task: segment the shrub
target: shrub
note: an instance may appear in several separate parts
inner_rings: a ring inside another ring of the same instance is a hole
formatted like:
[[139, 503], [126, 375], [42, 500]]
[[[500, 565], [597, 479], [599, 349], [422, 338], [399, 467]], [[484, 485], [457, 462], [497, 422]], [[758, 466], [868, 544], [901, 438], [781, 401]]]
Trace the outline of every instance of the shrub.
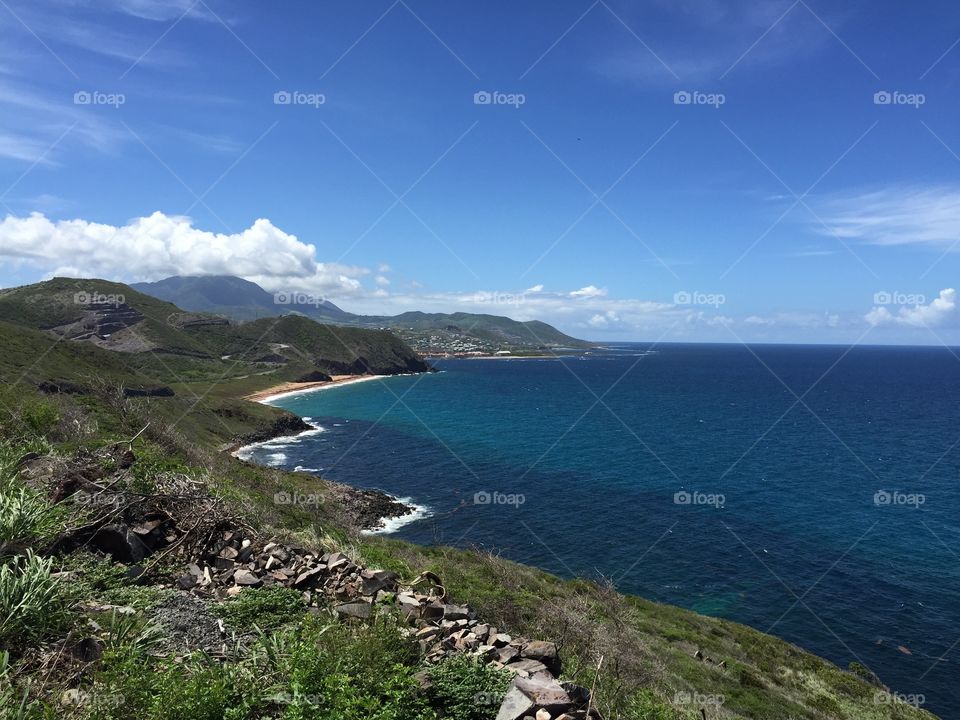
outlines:
[[247, 589], [234, 598], [221, 603], [214, 612], [229, 624], [241, 629], [256, 626], [262, 628], [273, 628], [300, 619], [307, 610], [301, 593], [294, 589], [278, 586], [256, 589]]
[[71, 583], [70, 592], [71, 598], [75, 600], [95, 600], [105, 603], [131, 607], [139, 611], [148, 610], [174, 591], [167, 588], [151, 585], [139, 585], [130, 579], [127, 566], [85, 551], [78, 551], [64, 558], [65, 568], [74, 572], [75, 580]]
[[102, 667], [95, 680], [93, 699], [103, 699], [91, 709], [90, 720], [209, 720], [252, 720], [263, 717], [282, 718], [286, 720], [438, 720], [420, 693], [414, 674], [417, 664], [409, 642], [394, 626], [351, 628], [337, 623], [325, 624], [308, 615], [301, 624], [263, 635], [250, 650], [240, 651], [232, 663], [222, 664], [198, 653], [181, 663], [171, 660], [153, 661], [145, 655], [105, 652]]
[[511, 676], [507, 671], [494, 669], [471, 658], [461, 656], [445, 661], [430, 672], [430, 684], [428, 695], [432, 707], [446, 720], [491, 720], [496, 714], [509, 685]]

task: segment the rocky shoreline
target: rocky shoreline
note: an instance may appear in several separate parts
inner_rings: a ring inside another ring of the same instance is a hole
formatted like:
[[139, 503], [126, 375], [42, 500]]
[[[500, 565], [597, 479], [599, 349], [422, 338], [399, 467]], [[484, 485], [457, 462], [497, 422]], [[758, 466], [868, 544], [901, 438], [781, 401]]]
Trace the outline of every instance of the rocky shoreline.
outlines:
[[[374, 489], [362, 489], [317, 476], [317, 481], [326, 485], [332, 492], [336, 500], [345, 511], [346, 516], [358, 531], [374, 532], [382, 530], [386, 521], [414, 514], [418, 509], [383, 491]], [[298, 416], [286, 412], [271, 424], [248, 434], [237, 438], [223, 449], [236, 457], [241, 450], [250, 446], [283, 438], [294, 438], [303, 433], [317, 429]], [[237, 457], [242, 463], [250, 461]]]

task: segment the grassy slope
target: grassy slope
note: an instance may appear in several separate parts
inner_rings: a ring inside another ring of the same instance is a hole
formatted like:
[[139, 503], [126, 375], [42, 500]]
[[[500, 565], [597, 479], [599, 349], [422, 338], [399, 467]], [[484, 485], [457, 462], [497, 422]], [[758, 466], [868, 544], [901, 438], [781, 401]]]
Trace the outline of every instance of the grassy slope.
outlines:
[[[454, 598], [472, 603], [490, 621], [509, 631], [561, 641], [569, 675], [585, 686], [593, 683], [597, 656], [604, 654], [605, 666], [597, 681], [598, 694], [609, 717], [645, 717], [625, 708], [626, 699], [639, 689], [654, 692], [665, 711], [677, 692], [724, 695], [724, 717], [763, 718], [927, 718], [931, 715], [902, 704], [876, 703], [876, 689], [856, 677], [785, 642], [737, 624], [619, 594], [605, 587], [581, 580], [564, 581], [540, 571], [480, 553], [443, 548], [425, 548], [385, 538], [359, 537], [348, 531], [338, 508], [327, 502], [310, 509], [276, 505], [270, 500], [278, 490], [327, 493], [311, 476], [249, 466], [212, 449], [278, 414], [274, 409], [235, 399], [236, 389], [271, 383], [269, 376], [236, 376], [243, 369], [224, 364], [220, 368], [234, 373], [232, 382], [213, 383], [208, 379], [172, 384], [179, 389], [176, 398], [115, 400], [107, 392], [88, 396], [35, 399], [43, 403], [55, 403], [62, 418], [88, 417], [83, 444], [99, 445], [116, 438], [129, 437], [149, 421], [152, 428], [143, 437], [137, 453], [204, 469], [214, 486], [266, 531], [294, 538], [329, 536], [373, 564], [397, 569], [407, 578], [427, 568], [439, 573]], [[131, 369], [133, 359], [83, 344], [56, 342], [46, 334], [0, 323], [0, 378], [6, 388], [19, 380], [18, 386], [0, 397], [4, 406], [35, 400], [30, 384], [46, 377], [86, 384], [94, 374], [107, 384], [145, 378], [170, 382], [169, 368], [148, 353], [136, 358], [141, 366]], [[696, 649], [728, 664], [725, 670], [694, 659]], [[694, 717], [681, 705], [677, 715], [650, 715], [646, 717]], [[61, 445], [65, 452], [80, 442], [73, 438]], [[187, 369], [200, 361], [181, 359]]]

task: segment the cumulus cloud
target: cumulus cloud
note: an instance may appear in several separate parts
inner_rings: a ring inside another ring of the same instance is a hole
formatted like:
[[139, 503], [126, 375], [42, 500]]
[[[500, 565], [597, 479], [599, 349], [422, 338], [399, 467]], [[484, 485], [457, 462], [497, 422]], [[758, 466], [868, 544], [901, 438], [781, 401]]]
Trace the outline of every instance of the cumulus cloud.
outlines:
[[34, 213], [27, 217], [7, 216], [0, 224], [0, 256], [37, 267], [51, 275], [91, 276], [132, 280], [154, 280], [171, 275], [239, 275], [270, 289], [302, 289], [329, 294], [355, 293], [361, 289], [360, 277], [368, 273], [367, 269], [318, 262], [315, 247], [278, 228], [267, 219], [258, 219], [247, 229], [231, 234], [215, 233], [194, 227], [190, 218], [156, 212], [149, 216], [136, 218], [118, 226], [78, 219], [53, 221], [41, 213]]
[[592, 298], [606, 296], [607, 292], [606, 288], [598, 288], [593, 285], [589, 285], [577, 290], [573, 291], [569, 293], [569, 297], [574, 298]]
[[948, 288], [940, 291], [939, 296], [927, 304], [918, 304], [914, 306], [901, 306], [893, 312], [886, 306], [876, 306], [864, 317], [871, 326], [885, 326], [898, 325], [912, 327], [923, 327], [932, 328], [951, 324], [957, 320], [956, 289]]
[[612, 310], [607, 310], [606, 312], [594, 314], [589, 320], [588, 323], [591, 327], [598, 328], [608, 328], [610, 325], [618, 323], [620, 319], [617, 313]]
[[537, 284], [524, 291], [527, 293], [537, 293], [542, 292], [544, 288], [544, 284]]

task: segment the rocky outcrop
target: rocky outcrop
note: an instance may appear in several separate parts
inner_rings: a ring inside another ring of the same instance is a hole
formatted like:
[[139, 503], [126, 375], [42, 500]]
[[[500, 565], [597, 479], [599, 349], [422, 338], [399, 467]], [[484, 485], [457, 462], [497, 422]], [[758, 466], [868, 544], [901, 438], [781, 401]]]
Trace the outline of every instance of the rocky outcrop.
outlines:
[[285, 413], [270, 424], [246, 435], [236, 438], [235, 447], [266, 441], [279, 437], [291, 436], [311, 430], [311, 426], [296, 415]]
[[86, 394], [89, 390], [78, 384], [67, 381], [42, 381], [37, 385], [37, 389], [41, 392], [47, 394], [74, 394], [79, 395]]
[[123, 393], [124, 397], [173, 397], [175, 394], [172, 388], [165, 386], [157, 386], [159, 387], [139, 388], [124, 388]]
[[319, 370], [315, 370], [305, 374], [297, 378], [294, 382], [300, 383], [317, 382], [327, 382], [332, 380], [332, 376]]
[[586, 688], [558, 680], [563, 666], [555, 643], [513, 636], [482, 620], [469, 606], [450, 602], [438, 577], [429, 572], [405, 581], [393, 572], [362, 567], [340, 552], [319, 553], [271, 542], [258, 548], [252, 540], [232, 531], [223, 534], [219, 543], [198, 563], [192, 563], [176, 583], [179, 588], [210, 597], [229, 597], [263, 586], [281, 586], [298, 590], [308, 605], [331, 608], [344, 622], [368, 622], [381, 612], [394, 610], [408, 623], [407, 634], [418, 643], [428, 664], [435, 664], [457, 655], [467, 655], [513, 674], [512, 682], [499, 707], [496, 720], [602, 720], [599, 712], [590, 707], [590, 693]]
[[411, 357], [386, 363], [371, 363], [361, 356], [350, 362], [337, 361], [324, 359], [321, 363], [324, 369], [332, 375], [363, 375], [367, 374], [386, 375], [395, 375], [399, 374], [429, 372], [433, 369], [430, 365], [418, 357]]

